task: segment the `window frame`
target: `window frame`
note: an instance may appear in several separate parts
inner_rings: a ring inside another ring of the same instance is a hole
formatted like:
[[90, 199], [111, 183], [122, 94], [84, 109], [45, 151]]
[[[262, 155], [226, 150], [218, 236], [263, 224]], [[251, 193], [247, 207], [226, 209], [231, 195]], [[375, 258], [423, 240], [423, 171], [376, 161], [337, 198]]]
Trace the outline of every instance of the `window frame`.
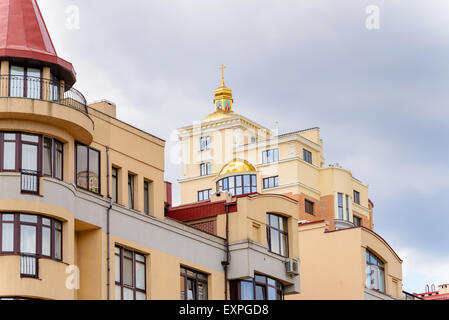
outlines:
[[[279, 186], [279, 176], [274, 176], [272, 177], [264, 178], [263, 181], [263, 189], [266, 190], [276, 188], [280, 187]], [[271, 183], [272, 181], [272, 185]]]
[[[63, 236], [63, 221], [58, 220], [47, 216], [18, 212], [0, 212], [0, 255], [31, 255], [40, 258], [45, 258], [62, 262], [64, 256], [63, 243], [64, 245]], [[31, 253], [22, 252], [21, 247], [21, 238], [22, 226], [31, 226], [35, 227], [36, 232], [36, 253]], [[13, 224], [13, 251], [3, 251], [3, 224]], [[43, 254], [43, 241], [42, 237], [44, 228], [50, 229], [50, 255]], [[60, 245], [60, 258], [57, 257], [57, 252], [56, 233], [58, 230], [61, 234]], [[21, 221], [21, 216], [31, 216], [36, 217], [36, 222]], [[13, 221], [4, 221], [4, 215], [14, 215]], [[43, 225], [43, 219], [46, 219], [50, 220], [50, 226]], [[61, 228], [55, 227], [58, 222], [61, 226]]]
[[311, 164], [313, 164], [313, 156], [312, 152], [304, 148], [303, 149], [303, 160], [308, 163]]
[[210, 150], [210, 143], [211, 141], [210, 136], [205, 136], [207, 137], [201, 137], [200, 140], [200, 151], [205, 151]]
[[[354, 226], [358, 227], [362, 226], [362, 218], [356, 215], [353, 215], [353, 222]], [[358, 222], [357, 224], [356, 222], [356, 218]]]
[[[230, 285], [231, 291], [231, 300], [235, 300], [244, 301], [242, 298], [242, 283], [249, 283], [252, 285], [252, 289], [253, 299], [251, 300], [245, 299], [245, 301], [268, 301], [269, 293], [269, 288], [276, 289], [276, 301], [281, 301], [285, 299], [284, 292], [284, 287], [281, 282], [273, 278], [266, 276], [260, 275], [255, 273], [254, 278], [250, 278], [238, 280], [231, 281]], [[257, 300], [256, 290], [256, 286], [262, 286], [264, 289], [265, 300]], [[262, 278], [266, 278], [264, 282], [257, 280]], [[275, 282], [274, 286], [270, 283], [269, 279]], [[270, 301], [275, 301], [274, 299]]]
[[200, 176], [206, 176], [211, 175], [211, 164], [210, 162], [200, 163]]
[[[382, 277], [382, 289], [383, 290], [379, 289], [378, 290], [380, 282], [377, 283], [377, 288], [369, 286], [367, 286], [368, 281], [369, 279], [371, 283], [371, 279], [372, 278], [368, 277], [368, 272], [366, 272], [366, 281], [365, 286], [369, 289], [377, 291], [386, 294], [386, 288], [385, 267], [385, 262], [370, 250], [367, 247], [366, 252], [366, 271], [370, 270], [371, 272], [371, 266], [373, 266], [374, 270], [380, 270]], [[375, 260], [376, 264], [371, 263], [371, 258]], [[380, 281], [379, 277], [377, 280]]]
[[[119, 256], [120, 266], [114, 265], [115, 268], [119, 267], [120, 281], [117, 281], [114, 274], [114, 283], [116, 287], [120, 287], [121, 296], [120, 300], [124, 301], [124, 290], [125, 288], [133, 291], [133, 300], [137, 300], [137, 291], [145, 295], [145, 300], [149, 299], [148, 298], [147, 293], [147, 255], [135, 251], [131, 249], [126, 248], [116, 244], [114, 247], [114, 264], [115, 262], [115, 257]], [[124, 283], [124, 268], [123, 268], [125, 256], [124, 255], [125, 250], [132, 253], [132, 281], [134, 285], [130, 286]], [[137, 288], [137, 263], [143, 264], [144, 270], [144, 283], [145, 289]], [[139, 256], [143, 257], [143, 262], [137, 260], [135, 256]], [[115, 249], [119, 249], [120, 253], [118, 255]], [[114, 295], [116, 291], [114, 287]], [[114, 297], [116, 299], [115, 294]]]
[[150, 196], [151, 182], [147, 180], [144, 180], [144, 192], [143, 196], [144, 204], [144, 212], [146, 215], [150, 215], [150, 211], [151, 198]]
[[[274, 149], [269, 149], [262, 151], [262, 164], [267, 164], [279, 162], [279, 148], [272, 148]], [[271, 157], [271, 153], [273, 153], [272, 155], [272, 159], [270, 159]]]
[[354, 196], [354, 203], [355, 203], [359, 205], [360, 205], [360, 192], [355, 190], [353, 190]]
[[[197, 271], [181, 265], [180, 270], [180, 279], [183, 278], [184, 282], [184, 299], [183, 299], [182, 294], [182, 289], [181, 287], [180, 294], [180, 298], [186, 301], [205, 301], [209, 300], [209, 275], [202, 272]], [[188, 297], [187, 291], [188, 285], [188, 280], [193, 280], [195, 283], [195, 293], [194, 291], [195, 296], [194, 299], [189, 300]], [[205, 296], [206, 299], [201, 299], [203, 300], [198, 299], [199, 295], [199, 283], [203, 284], [206, 291]], [[189, 277], [188, 272], [194, 273], [195, 274], [195, 278]], [[200, 279], [199, 276], [200, 275], [206, 278], [206, 280]]]
[[135, 208], [135, 193], [136, 175], [132, 174], [133, 173], [128, 172], [128, 208], [134, 210]]
[[[95, 148], [88, 146], [77, 141], [75, 143], [75, 178], [76, 186], [79, 188], [93, 193], [99, 195], [101, 194], [101, 151]], [[85, 147], [87, 150], [87, 160], [86, 164], [87, 164], [86, 172], [89, 174], [87, 178], [87, 188], [81, 187], [83, 186], [78, 185], [78, 177], [77, 179], [78, 171], [78, 146]], [[98, 188], [98, 192], [89, 189], [90, 169], [90, 151], [97, 152], [98, 154]]]
[[306, 198], [304, 202], [305, 204], [305, 212], [312, 215], [316, 215], [314, 213], [315, 206], [315, 202], [311, 201], [307, 199]]
[[[198, 191], [198, 202], [209, 201], [211, 198], [212, 193], [212, 189], [204, 189], [206, 190], [202, 190]], [[205, 195], [207, 192], [207, 197], [205, 197]], [[199, 196], [202, 195], [202, 197]]]
[[[44, 135], [42, 138], [42, 176], [53, 178], [58, 180], [63, 181], [64, 173], [64, 143], [56, 139]], [[51, 153], [51, 163], [50, 165], [52, 173], [49, 175], [44, 172], [44, 168], [45, 160], [44, 161], [45, 153], [45, 140], [48, 139], [51, 141], [50, 151]], [[58, 154], [62, 155], [61, 156], [61, 177], [57, 177], [57, 169], [58, 163], [57, 165]], [[58, 150], [58, 144], [61, 145], [61, 150]]]
[[[224, 191], [228, 192], [233, 196], [238, 196], [257, 193], [257, 174], [244, 174], [242, 175], [235, 175], [226, 177], [219, 180], [216, 184], [216, 191]], [[247, 175], [249, 178], [249, 185], [245, 184], [245, 178]], [[244, 192], [248, 187], [250, 192]], [[241, 189], [241, 193], [237, 192]]]
[[337, 193], [337, 200], [338, 218], [340, 220], [344, 220], [344, 210], [343, 206], [344, 200], [343, 193]]
[[[267, 239], [268, 251], [277, 255], [287, 258], [289, 257], [290, 250], [289, 245], [290, 244], [288, 230], [288, 226], [289, 218], [273, 213], [267, 213], [267, 225], [266, 223]], [[279, 248], [279, 252], [273, 251], [272, 244], [272, 232], [278, 232]], [[282, 235], [284, 235], [287, 240], [285, 250], [285, 254], [282, 253]], [[279, 227], [275, 227], [274, 225], [271, 225], [271, 217], [278, 217], [278, 223]], [[284, 225], [284, 219], [287, 230], [282, 230], [280, 225]]]
[[116, 167], [112, 166], [111, 171], [111, 186], [115, 186], [115, 195], [114, 192], [114, 188], [112, 188], [111, 193], [111, 198], [113, 202], [114, 203], [118, 204], [119, 186], [118, 180], [119, 178], [119, 169]]

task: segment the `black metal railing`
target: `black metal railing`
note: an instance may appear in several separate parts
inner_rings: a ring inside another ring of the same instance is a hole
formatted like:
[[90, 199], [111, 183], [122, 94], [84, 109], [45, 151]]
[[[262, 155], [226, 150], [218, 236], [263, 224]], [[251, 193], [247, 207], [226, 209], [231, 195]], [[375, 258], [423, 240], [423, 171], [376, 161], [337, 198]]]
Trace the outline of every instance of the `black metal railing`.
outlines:
[[21, 277], [32, 278], [38, 278], [39, 276], [39, 272], [38, 257], [35, 255], [28, 255], [22, 254], [20, 258], [20, 269]]
[[87, 102], [84, 96], [76, 89], [67, 87], [59, 82], [38, 77], [24, 76], [2, 75], [4, 76], [0, 76], [0, 97], [13, 97], [26, 98], [49, 101], [61, 104], [78, 110], [83, 113], [88, 114]]
[[40, 192], [40, 176], [41, 176], [40, 172], [31, 170], [26, 170], [22, 169], [21, 172], [21, 189], [22, 193], [39, 194]]

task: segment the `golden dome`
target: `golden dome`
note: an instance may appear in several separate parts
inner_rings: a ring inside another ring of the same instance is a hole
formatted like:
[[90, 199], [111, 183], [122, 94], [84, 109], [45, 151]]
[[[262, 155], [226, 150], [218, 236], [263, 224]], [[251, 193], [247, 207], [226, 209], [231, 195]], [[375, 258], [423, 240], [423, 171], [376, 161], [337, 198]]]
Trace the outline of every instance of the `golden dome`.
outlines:
[[234, 159], [223, 167], [218, 175], [219, 176], [224, 176], [230, 174], [237, 173], [256, 172], [256, 169], [252, 164], [245, 160], [239, 159]]

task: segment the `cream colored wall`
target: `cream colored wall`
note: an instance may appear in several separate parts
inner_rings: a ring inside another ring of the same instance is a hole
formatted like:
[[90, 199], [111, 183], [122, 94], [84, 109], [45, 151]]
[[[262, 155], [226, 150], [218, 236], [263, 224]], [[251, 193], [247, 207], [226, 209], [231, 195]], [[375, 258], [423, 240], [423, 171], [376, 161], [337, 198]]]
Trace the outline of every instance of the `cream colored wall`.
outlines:
[[[337, 299], [341, 300], [352, 299], [364, 299], [364, 291], [366, 279], [366, 247], [371, 250], [386, 262], [386, 293], [397, 298], [401, 298], [402, 274], [402, 261], [397, 257], [389, 246], [380, 237], [370, 230], [362, 228], [347, 229], [325, 233], [327, 226], [325, 222], [303, 225], [298, 227], [299, 252], [301, 263], [301, 291], [300, 295], [289, 296], [288, 299], [299, 299], [303, 300], [316, 299]], [[393, 284], [393, 280], [398, 282], [397, 290]]]

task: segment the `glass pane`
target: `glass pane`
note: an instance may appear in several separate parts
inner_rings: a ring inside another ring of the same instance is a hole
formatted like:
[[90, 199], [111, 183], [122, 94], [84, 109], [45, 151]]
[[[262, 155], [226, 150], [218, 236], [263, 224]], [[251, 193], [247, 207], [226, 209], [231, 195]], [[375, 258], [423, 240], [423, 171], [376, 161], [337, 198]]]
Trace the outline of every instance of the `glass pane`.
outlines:
[[242, 176], [236, 176], [236, 185], [237, 187], [241, 187], [242, 185]]
[[14, 142], [4, 142], [4, 161], [3, 166], [4, 170], [15, 170], [15, 157], [16, 143]]
[[115, 300], [121, 300], [121, 287], [117, 285], [115, 285]]
[[77, 148], [77, 164], [76, 162], [77, 168], [77, 186], [82, 187], [80, 188], [88, 189], [88, 182], [87, 161], [87, 148], [84, 146], [78, 145]]
[[63, 175], [63, 157], [62, 148], [61, 151], [57, 151], [56, 154], [55, 173], [55, 177], [59, 179], [62, 179]]
[[112, 171], [112, 199], [114, 203], [116, 203], [118, 202], [117, 185], [117, 169], [113, 168]]
[[2, 230], [2, 251], [5, 252], [10, 252], [14, 251], [14, 246], [13, 248], [14, 240], [14, 224], [10, 223], [3, 223]]
[[36, 99], [40, 99], [41, 97], [41, 82], [40, 78], [41, 74], [39, 69], [28, 68], [27, 71], [27, 97], [29, 98]]
[[288, 254], [288, 238], [285, 234], [281, 234], [281, 249], [280, 254], [284, 256], [287, 256]]
[[121, 278], [120, 273], [121, 272], [120, 267], [120, 255], [115, 254], [115, 266], [114, 264], [115, 272], [115, 281], [120, 283], [121, 282]]
[[254, 290], [253, 284], [252, 282], [242, 281], [241, 282], [241, 300], [254, 300], [254, 293], [253, 288]]
[[149, 214], [149, 182], [144, 182], [144, 212], [147, 214]]
[[207, 284], [200, 282], [198, 284], [198, 300], [207, 300]]
[[255, 277], [255, 281], [259, 283], [263, 283], [265, 284], [267, 280], [268, 279], [264, 276], [256, 275]]
[[37, 171], [38, 151], [38, 146], [34, 145], [22, 144], [22, 169], [28, 170]]
[[123, 300], [134, 300], [134, 294], [133, 290], [126, 288], [123, 289], [123, 293], [124, 295]]
[[50, 226], [51, 224], [51, 220], [47, 218], [42, 218], [42, 224], [45, 226]]
[[384, 285], [385, 281], [384, 276], [384, 271], [379, 268], [378, 271], [378, 276], [379, 286], [378, 284], [379, 289], [381, 292], [385, 292], [385, 288]]
[[43, 155], [43, 173], [46, 175], [51, 176], [52, 174], [52, 140], [48, 138], [44, 138]]
[[28, 142], [37, 143], [39, 142], [39, 137], [35, 135], [31, 135], [23, 134], [21, 136], [21, 140], [24, 141]]
[[123, 261], [123, 282], [124, 284], [129, 286], [133, 286], [133, 262], [132, 260], [128, 258], [124, 258]]
[[62, 228], [62, 223], [58, 221], [55, 221], [55, 228], [59, 230], [63, 229]]
[[144, 290], [145, 290], [146, 286], [145, 285], [145, 266], [143, 263], [137, 262], [136, 265], [136, 288], [138, 288]]
[[21, 214], [20, 217], [20, 221], [22, 222], [37, 223], [37, 216]]
[[266, 300], [265, 293], [265, 288], [264, 286], [256, 285], [256, 299], [254, 300]]
[[4, 221], [14, 221], [14, 215], [12, 214], [3, 214], [2, 219]]
[[280, 228], [279, 223], [279, 217], [275, 215], [270, 215], [270, 225], [275, 228], [279, 229]]
[[145, 256], [139, 254], [135, 254], [136, 260], [137, 261], [145, 263]]
[[141, 291], [136, 291], [136, 300], [144, 300], [148, 299], [146, 297], [146, 293], [140, 292]]
[[51, 229], [49, 228], [43, 227], [42, 230], [42, 255], [49, 256], [51, 256]]
[[55, 258], [58, 259], [62, 259], [62, 232], [57, 230], [55, 230]]
[[276, 280], [270, 278], [266, 279], [268, 280], [268, 284], [272, 286], [276, 286]]
[[190, 279], [188, 279], [187, 282], [187, 300], [196, 300], [195, 287], [195, 281]]
[[245, 187], [249, 187], [250, 185], [250, 175], [245, 175], [243, 176], [244, 178], [244, 185]]
[[367, 263], [366, 268], [366, 286], [367, 288], [371, 288], [371, 269], [369, 265]]
[[277, 292], [276, 288], [270, 287], [268, 287], [268, 300], [277, 300]]
[[36, 254], [36, 228], [37, 227], [33, 226], [22, 225], [20, 231], [20, 252], [26, 254]]
[[99, 152], [89, 149], [89, 190], [90, 190], [97, 193], [99, 192], [99, 175], [100, 177], [99, 168]]
[[24, 68], [22, 67], [15, 66], [11, 66], [10, 83], [10, 96], [13, 97], [23, 97], [24, 95]]
[[280, 255], [280, 247], [279, 232], [275, 230], [272, 229], [271, 232], [271, 251], [275, 253], [279, 253]]

